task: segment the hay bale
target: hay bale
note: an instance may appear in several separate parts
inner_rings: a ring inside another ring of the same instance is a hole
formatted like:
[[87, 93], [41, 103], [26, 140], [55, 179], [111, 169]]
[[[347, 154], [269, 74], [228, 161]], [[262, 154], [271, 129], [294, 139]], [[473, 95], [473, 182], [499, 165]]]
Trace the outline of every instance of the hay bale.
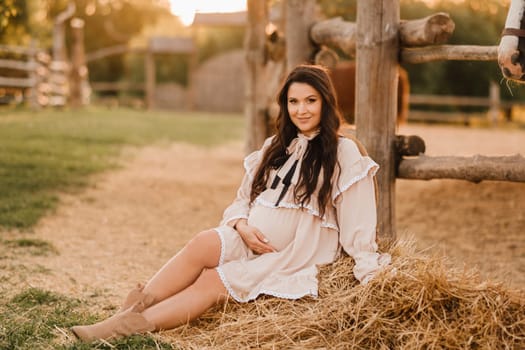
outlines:
[[443, 257], [415, 254], [413, 244], [404, 242], [391, 249], [393, 264], [365, 286], [359, 285], [352, 275], [353, 260], [345, 256], [332, 265], [320, 267], [320, 280], [319, 299], [308, 298], [292, 301], [269, 297], [262, 297], [253, 302], [242, 304], [232, 301], [205, 314], [199, 320], [160, 335], [164, 341], [172, 341], [177, 348], [190, 349], [239, 349], [243, 348], [308, 349], [328, 348], [333, 349], [428, 349], [432, 348], [461, 349], [525, 349], [525, 300], [523, 292], [507, 290], [502, 284], [481, 281], [475, 270], [452, 268]]

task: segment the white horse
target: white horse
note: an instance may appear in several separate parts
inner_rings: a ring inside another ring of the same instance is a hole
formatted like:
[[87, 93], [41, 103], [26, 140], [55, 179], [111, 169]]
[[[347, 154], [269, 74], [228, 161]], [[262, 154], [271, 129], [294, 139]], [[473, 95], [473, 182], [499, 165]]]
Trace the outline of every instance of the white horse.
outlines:
[[525, 82], [525, 0], [511, 0], [511, 3], [498, 49], [498, 63], [503, 74], [506, 78], [518, 81]]

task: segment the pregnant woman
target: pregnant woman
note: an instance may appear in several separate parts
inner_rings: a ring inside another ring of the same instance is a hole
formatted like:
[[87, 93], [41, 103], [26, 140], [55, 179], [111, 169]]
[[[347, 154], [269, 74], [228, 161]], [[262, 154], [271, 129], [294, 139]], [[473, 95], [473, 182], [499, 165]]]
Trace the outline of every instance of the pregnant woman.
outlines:
[[233, 203], [225, 210], [223, 219], [218, 227], [198, 234], [160, 269], [146, 284], [131, 291], [117, 313], [108, 319], [93, 325], [72, 327], [74, 334], [82, 340], [108, 339], [139, 333], [170, 329], [196, 318], [214, 305], [225, 301], [230, 297], [239, 302], [248, 302], [263, 294], [280, 298], [295, 299], [307, 296], [316, 297], [318, 289], [317, 265], [331, 263], [339, 256], [342, 249], [355, 260], [354, 275], [363, 284], [367, 283], [381, 267], [389, 263], [390, 255], [377, 253], [376, 234], [376, 204], [374, 178], [378, 165], [369, 157], [358, 142], [339, 135], [341, 117], [332, 83], [326, 70], [316, 65], [300, 65], [289, 74], [278, 95], [280, 111], [276, 124], [276, 134], [265, 141], [261, 149], [247, 156], [244, 162], [246, 173]]

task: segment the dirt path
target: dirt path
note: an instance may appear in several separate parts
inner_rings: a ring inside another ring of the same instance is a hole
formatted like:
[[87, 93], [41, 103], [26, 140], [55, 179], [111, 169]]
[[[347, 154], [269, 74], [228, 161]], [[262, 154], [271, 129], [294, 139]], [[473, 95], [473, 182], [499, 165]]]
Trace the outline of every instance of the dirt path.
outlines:
[[[476, 184], [459, 180], [433, 180], [429, 181], [397, 180], [396, 185], [396, 212], [399, 237], [406, 239], [415, 239], [420, 248], [443, 253], [459, 266], [476, 267], [484, 277], [496, 279], [516, 288], [525, 289], [525, 183], [516, 183], [487, 181]], [[477, 154], [494, 156], [520, 154], [525, 155], [525, 131], [512, 130], [470, 129], [458, 127], [409, 125], [401, 128], [398, 133], [408, 135], [413, 134], [422, 136], [427, 146], [426, 154], [431, 156], [446, 155], [469, 156]]]
[[[241, 177], [242, 144], [230, 144], [212, 150], [183, 144], [175, 144], [169, 147], [152, 147], [139, 150], [128, 150], [124, 168], [99, 176], [92, 187], [80, 194], [62, 196], [62, 204], [54, 214], [43, 219], [31, 234], [22, 235], [33, 239], [38, 238], [52, 243], [59, 251], [59, 255], [35, 256], [22, 254], [13, 264], [32, 266], [29, 270], [12, 269], [13, 273], [8, 279], [18, 291], [23, 285], [39, 287], [78, 297], [93, 297], [93, 303], [103, 302], [109, 305], [118, 302], [131, 286], [148, 278], [194, 234], [200, 230], [216, 226], [221, 217], [223, 208], [232, 200]], [[20, 238], [20, 233], [9, 233], [7, 237]]]
[[[136, 282], [146, 280], [196, 232], [216, 225], [220, 219], [224, 208], [232, 199], [242, 175], [242, 144], [237, 143], [209, 149], [175, 143], [169, 147], [152, 147], [130, 151], [122, 168], [96, 178], [93, 186], [80, 194], [63, 196], [63, 203], [54, 214], [43, 219], [33, 232], [21, 236], [42, 239], [53, 244], [60, 253], [42, 256], [24, 254], [9, 260], [10, 268], [3, 269], [2, 279], [8, 281], [14, 292], [28, 286], [36, 286], [75, 297], [86, 298], [97, 309], [114, 306]], [[525, 184], [486, 182], [479, 184], [448, 180], [418, 181], [399, 180], [397, 184], [397, 207], [399, 236], [404, 239], [414, 238], [420, 248], [443, 251], [459, 264], [479, 267], [484, 275], [497, 278], [516, 287], [525, 288]], [[428, 155], [463, 154], [512, 154], [525, 151], [525, 132], [494, 130], [473, 130], [450, 127], [404, 126], [399, 133], [421, 135], [426, 141]], [[4, 237], [21, 237], [20, 233], [4, 233]]]

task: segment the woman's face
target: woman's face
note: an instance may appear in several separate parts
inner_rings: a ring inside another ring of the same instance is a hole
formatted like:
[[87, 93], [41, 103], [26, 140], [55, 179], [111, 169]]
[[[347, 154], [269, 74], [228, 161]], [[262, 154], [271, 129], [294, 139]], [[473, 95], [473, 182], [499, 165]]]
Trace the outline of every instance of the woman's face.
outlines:
[[322, 99], [318, 91], [308, 84], [304, 83], [294, 82], [289, 86], [287, 100], [287, 108], [292, 122], [304, 135], [308, 136], [318, 129], [321, 121]]

